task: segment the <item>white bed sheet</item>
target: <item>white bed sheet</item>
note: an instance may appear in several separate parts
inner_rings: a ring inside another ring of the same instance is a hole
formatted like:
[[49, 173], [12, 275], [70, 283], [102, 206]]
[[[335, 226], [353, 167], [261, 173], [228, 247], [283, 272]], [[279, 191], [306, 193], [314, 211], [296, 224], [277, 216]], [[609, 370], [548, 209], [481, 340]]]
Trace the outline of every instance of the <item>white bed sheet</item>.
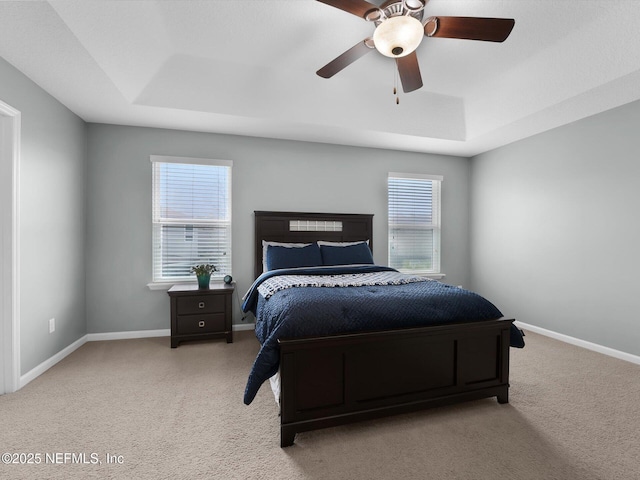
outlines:
[[280, 393], [280, 374], [278, 369], [278, 372], [269, 379], [271, 388], [273, 393], [274, 394], [276, 403], [279, 405]]

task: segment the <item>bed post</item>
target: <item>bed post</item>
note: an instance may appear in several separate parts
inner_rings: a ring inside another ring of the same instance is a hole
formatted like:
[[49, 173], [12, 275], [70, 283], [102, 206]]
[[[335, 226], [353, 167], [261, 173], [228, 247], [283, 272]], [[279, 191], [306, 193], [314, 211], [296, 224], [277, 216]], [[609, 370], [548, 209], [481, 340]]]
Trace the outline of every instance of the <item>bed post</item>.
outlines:
[[509, 401], [508, 396], [509, 398], [508, 391], [509, 386], [506, 386], [502, 388], [502, 392], [501, 393], [497, 395], [497, 399], [498, 403], [503, 404], [507, 404]]
[[287, 426], [281, 425], [281, 448], [284, 448], [293, 445], [294, 443], [296, 432], [294, 427]]

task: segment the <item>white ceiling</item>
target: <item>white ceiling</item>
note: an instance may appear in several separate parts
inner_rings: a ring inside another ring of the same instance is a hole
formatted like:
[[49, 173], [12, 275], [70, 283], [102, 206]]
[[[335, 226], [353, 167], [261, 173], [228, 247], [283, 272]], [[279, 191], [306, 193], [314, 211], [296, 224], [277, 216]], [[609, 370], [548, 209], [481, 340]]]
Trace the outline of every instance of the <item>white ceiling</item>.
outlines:
[[47, 1], [0, 1], [0, 55], [87, 122], [159, 127], [471, 156], [640, 98], [640, 0], [430, 0], [424, 15], [515, 18], [515, 27], [504, 44], [441, 38], [425, 38], [417, 52], [425, 87], [408, 95], [401, 93], [399, 106], [392, 92], [395, 79], [395, 62], [373, 51], [330, 79], [318, 78], [315, 71], [372, 33], [373, 25], [353, 15], [313, 0], [55, 0]]

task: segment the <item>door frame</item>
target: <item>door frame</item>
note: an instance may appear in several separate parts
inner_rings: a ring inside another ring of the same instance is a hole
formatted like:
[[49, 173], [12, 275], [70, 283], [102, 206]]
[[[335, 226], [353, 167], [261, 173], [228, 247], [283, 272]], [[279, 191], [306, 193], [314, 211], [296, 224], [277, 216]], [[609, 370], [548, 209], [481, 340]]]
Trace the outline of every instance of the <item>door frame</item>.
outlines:
[[19, 187], [21, 128], [21, 112], [0, 100], [0, 267], [0, 301], [0, 336], [2, 350], [0, 361], [0, 394], [9, 393], [19, 390], [20, 366], [20, 300], [19, 211]]

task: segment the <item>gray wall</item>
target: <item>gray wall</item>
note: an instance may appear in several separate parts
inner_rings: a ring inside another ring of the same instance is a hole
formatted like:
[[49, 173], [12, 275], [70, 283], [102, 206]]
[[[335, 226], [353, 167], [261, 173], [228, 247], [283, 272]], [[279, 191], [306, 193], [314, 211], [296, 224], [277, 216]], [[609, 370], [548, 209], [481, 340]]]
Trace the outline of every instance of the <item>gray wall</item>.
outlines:
[[[84, 185], [85, 181], [85, 123], [0, 57], [0, 99], [21, 112], [20, 209], [20, 306], [21, 320], [20, 329], [21, 375], [26, 373], [86, 334], [84, 265], [85, 231]], [[56, 318], [56, 332], [49, 334], [48, 319]]]
[[[253, 279], [253, 210], [314, 211], [312, 212], [374, 213], [374, 256], [377, 263], [387, 264], [386, 181], [388, 171], [444, 174], [443, 188], [442, 269], [447, 275], [445, 281], [455, 284], [468, 284], [469, 161], [463, 158], [279, 140], [145, 128], [90, 124], [88, 129], [87, 214], [87, 316], [88, 333], [169, 328], [169, 303], [166, 291], [150, 291], [146, 285], [151, 279], [151, 154], [212, 158], [233, 160], [233, 275], [237, 282], [239, 295], [243, 295]], [[241, 316], [236, 302], [234, 322], [239, 324]]]
[[471, 161], [471, 280], [472, 287], [497, 303], [505, 314], [530, 324], [640, 356], [640, 314], [638, 308], [640, 251], [640, 102], [635, 102], [475, 157]]
[[[638, 284], [640, 232], [639, 205], [640, 103], [636, 102], [472, 158], [471, 162], [464, 158], [278, 140], [85, 123], [6, 62], [0, 58], [0, 99], [22, 112], [20, 223], [21, 249], [21, 371], [22, 375], [88, 333], [168, 328], [168, 298], [165, 291], [151, 291], [145, 286], [151, 280], [151, 154], [233, 159], [233, 271], [241, 296], [252, 281], [253, 210], [333, 211], [351, 213], [374, 213], [375, 260], [386, 264], [386, 176], [389, 171], [443, 174], [443, 269], [446, 283], [467, 285], [490, 298], [503, 312], [525, 322], [640, 356], [640, 333], [634, 299]], [[48, 334], [48, 318], [56, 317], [57, 332]], [[236, 305], [234, 323], [241, 319]]]

